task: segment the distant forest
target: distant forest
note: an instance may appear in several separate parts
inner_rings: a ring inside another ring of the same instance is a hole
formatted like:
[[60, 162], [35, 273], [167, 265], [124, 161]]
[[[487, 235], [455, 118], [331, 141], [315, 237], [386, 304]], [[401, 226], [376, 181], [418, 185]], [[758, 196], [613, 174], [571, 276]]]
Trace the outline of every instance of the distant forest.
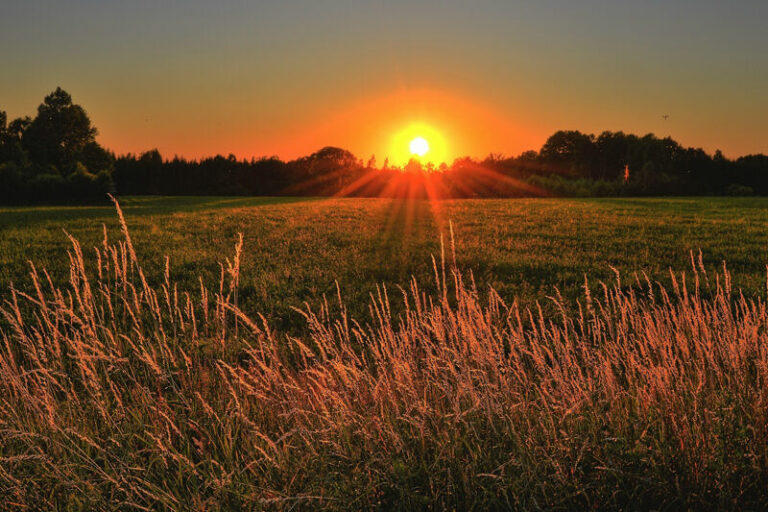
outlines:
[[713, 156], [698, 148], [685, 148], [669, 137], [660, 139], [652, 134], [642, 136], [606, 131], [597, 136], [576, 131], [559, 131], [552, 135], [539, 151], [529, 151], [515, 157], [491, 155], [482, 160], [461, 157], [449, 165], [425, 166], [415, 159], [400, 169], [385, 161], [378, 165], [375, 156], [365, 162], [344, 149], [329, 146], [305, 157], [285, 162], [273, 156], [240, 161], [232, 155], [195, 160], [164, 158], [157, 150], [117, 156], [96, 143], [97, 132], [84, 109], [59, 87], [44, 99], [34, 118], [24, 117], [8, 121], [6, 113], [0, 110], [0, 204], [104, 202], [107, 192], [122, 195], [261, 195], [450, 198], [483, 197], [705, 195], [768, 195], [768, 156], [757, 154], [730, 160], [717, 151]]

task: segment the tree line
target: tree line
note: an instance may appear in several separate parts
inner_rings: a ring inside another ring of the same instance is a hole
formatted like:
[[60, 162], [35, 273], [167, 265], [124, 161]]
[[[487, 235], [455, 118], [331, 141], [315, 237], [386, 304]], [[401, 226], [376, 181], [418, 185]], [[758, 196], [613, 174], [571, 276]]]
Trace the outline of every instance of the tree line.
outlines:
[[107, 192], [123, 195], [263, 195], [462, 198], [467, 197], [594, 196], [679, 195], [768, 195], [768, 156], [760, 154], [728, 159], [718, 150], [712, 156], [699, 148], [684, 147], [669, 137], [643, 136], [607, 131], [597, 136], [576, 131], [559, 131], [550, 136], [539, 151], [529, 151], [514, 157], [491, 155], [481, 160], [464, 157], [438, 167], [412, 159], [406, 166], [378, 165], [374, 156], [365, 162], [346, 150], [328, 146], [308, 156], [285, 162], [274, 156], [247, 160], [228, 155], [192, 160], [176, 157], [166, 160], [157, 150], [117, 156], [99, 145], [95, 139], [97, 132], [84, 109], [59, 87], [44, 99], [34, 118], [24, 117], [8, 121], [7, 115], [0, 110], [0, 203], [9, 204], [44, 202], [96, 202], [105, 200]]

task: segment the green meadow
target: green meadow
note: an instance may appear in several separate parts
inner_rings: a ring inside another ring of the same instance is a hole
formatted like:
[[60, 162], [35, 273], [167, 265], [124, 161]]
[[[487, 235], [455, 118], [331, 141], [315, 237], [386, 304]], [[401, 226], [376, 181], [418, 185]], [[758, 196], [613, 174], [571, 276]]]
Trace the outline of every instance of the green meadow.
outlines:
[[[544, 302], [557, 291], [571, 300], [580, 297], [586, 277], [590, 282], [613, 279], [616, 268], [627, 280], [644, 271], [652, 280], [668, 283], [669, 271], [689, 271], [692, 252], [698, 261], [700, 251], [707, 269], [718, 270], [725, 261], [737, 287], [749, 294], [764, 293], [768, 258], [768, 198], [451, 200], [431, 203], [380, 199], [164, 197], [127, 197], [120, 200], [141, 263], [148, 271], [149, 280], [159, 280], [168, 256], [172, 277], [185, 289], [199, 288], [199, 275], [210, 286], [218, 282], [221, 264], [232, 255], [240, 232], [244, 239], [239, 305], [247, 312], [264, 314], [276, 328], [297, 329], [305, 322], [292, 308], [319, 304], [324, 296], [336, 297], [336, 282], [353, 316], [367, 318], [369, 298], [378, 285], [407, 286], [412, 275], [427, 289], [434, 283], [433, 255], [440, 262], [442, 238], [449, 261], [452, 224], [457, 266], [472, 272], [480, 290], [493, 286], [504, 299], [530, 304], [538, 300]], [[0, 208], [0, 290], [6, 290], [11, 282], [22, 288], [29, 282], [29, 261], [49, 271], [58, 285], [70, 276], [66, 252], [71, 246], [65, 232], [80, 240], [87, 260], [103, 239], [103, 225], [112, 241], [121, 239], [114, 207], [45, 207]]]

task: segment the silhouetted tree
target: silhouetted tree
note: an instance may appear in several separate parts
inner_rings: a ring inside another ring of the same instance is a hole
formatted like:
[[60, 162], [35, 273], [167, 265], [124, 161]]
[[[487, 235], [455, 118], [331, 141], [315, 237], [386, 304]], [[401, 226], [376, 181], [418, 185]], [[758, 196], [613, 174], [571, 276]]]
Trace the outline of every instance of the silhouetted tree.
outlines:
[[112, 177], [114, 157], [95, 141], [96, 131], [83, 108], [72, 103], [71, 96], [59, 87], [54, 92], [47, 96], [38, 108], [37, 116], [33, 119], [26, 117], [18, 118], [8, 123], [6, 112], [0, 112], [0, 184], [3, 188], [0, 200], [7, 202], [62, 201], [106, 201], [106, 193], [114, 191]]
[[541, 150], [540, 155], [543, 161], [557, 172], [577, 176], [591, 175], [595, 172], [597, 160], [597, 150], [593, 135], [582, 134], [578, 131], [558, 131], [547, 140]]
[[83, 161], [83, 152], [88, 145], [94, 145], [97, 131], [92, 125], [87, 113], [81, 106], [73, 104], [71, 96], [61, 88], [57, 88], [53, 93], [49, 94], [38, 108], [38, 114], [24, 132], [23, 143], [28, 151], [33, 162], [42, 165], [53, 165], [61, 172], [65, 174], [74, 171], [75, 163]]

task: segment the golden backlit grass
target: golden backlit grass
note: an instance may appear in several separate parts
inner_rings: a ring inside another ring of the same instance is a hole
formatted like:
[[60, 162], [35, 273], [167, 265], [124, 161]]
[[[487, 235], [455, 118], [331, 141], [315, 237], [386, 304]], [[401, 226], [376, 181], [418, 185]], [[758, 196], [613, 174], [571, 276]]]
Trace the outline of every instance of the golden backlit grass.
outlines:
[[60, 287], [50, 282], [45, 271], [32, 268], [29, 289], [13, 288], [0, 313], [0, 491], [3, 509], [278, 509], [610, 508], [765, 507], [768, 460], [768, 316], [765, 300], [735, 293], [726, 268], [710, 274], [696, 257], [688, 274], [671, 275], [668, 287], [640, 276], [618, 276], [609, 284], [585, 282], [581, 298], [574, 305], [554, 294], [547, 308], [525, 308], [476, 287], [471, 273], [458, 270], [451, 248], [434, 262], [430, 294], [414, 279], [406, 289], [380, 288], [370, 299], [371, 321], [359, 323], [345, 312], [343, 296], [334, 297], [338, 305], [302, 310], [309, 335], [298, 338], [275, 332], [258, 313], [241, 310], [237, 301], [242, 245], [221, 265], [219, 285], [181, 289], [174, 281], [169, 263], [151, 286], [120, 214], [124, 240], [112, 244], [107, 237], [88, 259], [74, 237], [69, 252], [69, 284]]

